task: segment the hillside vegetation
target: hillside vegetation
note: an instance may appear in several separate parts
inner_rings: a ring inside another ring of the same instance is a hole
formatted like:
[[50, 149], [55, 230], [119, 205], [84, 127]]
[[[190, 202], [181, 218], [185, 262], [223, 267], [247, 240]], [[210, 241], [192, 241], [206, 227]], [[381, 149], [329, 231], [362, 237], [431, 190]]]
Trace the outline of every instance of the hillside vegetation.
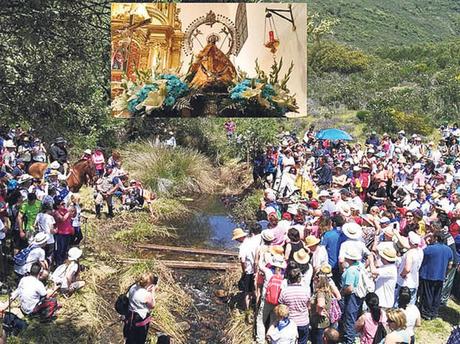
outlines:
[[460, 36], [460, 2], [456, 0], [387, 0], [383, 1], [367, 0], [307, 0], [308, 10], [340, 19], [340, 24], [334, 31], [333, 36], [336, 40], [364, 50], [371, 50], [377, 47], [393, 47], [408, 44], [432, 42], [434, 43]]

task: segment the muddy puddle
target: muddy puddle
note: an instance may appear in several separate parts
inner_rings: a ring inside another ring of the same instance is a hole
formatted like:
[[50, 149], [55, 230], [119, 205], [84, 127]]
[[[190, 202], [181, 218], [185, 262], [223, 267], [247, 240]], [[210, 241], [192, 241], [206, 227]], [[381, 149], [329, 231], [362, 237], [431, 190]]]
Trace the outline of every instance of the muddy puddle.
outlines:
[[[214, 195], [209, 195], [186, 201], [187, 206], [193, 211], [190, 217], [184, 220], [166, 224], [176, 229], [177, 239], [163, 240], [157, 243], [168, 245], [228, 250], [237, 252], [237, 244], [231, 240], [233, 230], [237, 225], [229, 215], [230, 211], [228, 205], [231, 200]], [[223, 272], [216, 271], [175, 269], [174, 274], [177, 281], [192, 298], [194, 305], [188, 314], [183, 314], [183, 319], [190, 326], [188, 343], [194, 344], [211, 343], [220, 343], [223, 338], [223, 331], [229, 312], [227, 305], [215, 296], [215, 292], [222, 287], [215, 281], [217, 276]], [[212, 261], [227, 262], [234, 258], [186, 254], [168, 253], [163, 252], [155, 255], [161, 259]]]

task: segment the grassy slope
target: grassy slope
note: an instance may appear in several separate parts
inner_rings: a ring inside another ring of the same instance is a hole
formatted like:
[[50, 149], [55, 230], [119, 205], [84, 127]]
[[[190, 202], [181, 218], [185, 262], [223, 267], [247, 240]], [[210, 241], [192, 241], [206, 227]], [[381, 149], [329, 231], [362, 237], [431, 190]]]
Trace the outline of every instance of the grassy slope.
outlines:
[[428, 42], [438, 42], [442, 40], [458, 37], [460, 33], [460, 3], [456, 0], [387, 0], [383, 1], [369, 0], [307, 0], [309, 11], [318, 12], [323, 15], [327, 15], [339, 18], [341, 23], [335, 28], [334, 37], [339, 41], [367, 50], [387, 46], [397, 46], [401, 44], [408, 44]]

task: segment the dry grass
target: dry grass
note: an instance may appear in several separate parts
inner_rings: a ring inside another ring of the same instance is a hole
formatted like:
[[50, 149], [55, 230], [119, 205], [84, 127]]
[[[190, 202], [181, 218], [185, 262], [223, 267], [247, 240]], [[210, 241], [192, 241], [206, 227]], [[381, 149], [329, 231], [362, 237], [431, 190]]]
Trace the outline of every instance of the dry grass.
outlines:
[[177, 147], [173, 149], [155, 145], [152, 141], [142, 141], [140, 142], [128, 144], [126, 148], [122, 153], [124, 158], [125, 166], [131, 176], [142, 181], [144, 186], [161, 194], [171, 194], [212, 193], [218, 185], [217, 179], [211, 163], [209, 159], [195, 150], [181, 147]]
[[157, 290], [156, 305], [152, 313], [153, 322], [152, 331], [156, 328], [162, 332], [167, 334], [174, 338], [176, 343], [187, 343], [187, 337], [183, 328], [177, 325], [179, 321], [177, 316], [185, 314], [192, 304], [192, 300], [190, 296], [178, 286], [169, 269], [162, 265], [160, 261], [151, 261], [134, 264], [124, 270], [120, 276], [119, 291], [124, 292], [135, 280], [138, 276], [144, 272], [152, 271], [159, 276], [159, 282]]
[[233, 159], [225, 163], [225, 165], [220, 168], [219, 173], [219, 179], [222, 185], [221, 193], [224, 195], [230, 195], [239, 194], [248, 188], [249, 188], [253, 181], [252, 178], [252, 168], [250, 164], [243, 163], [239, 162], [239, 159]]

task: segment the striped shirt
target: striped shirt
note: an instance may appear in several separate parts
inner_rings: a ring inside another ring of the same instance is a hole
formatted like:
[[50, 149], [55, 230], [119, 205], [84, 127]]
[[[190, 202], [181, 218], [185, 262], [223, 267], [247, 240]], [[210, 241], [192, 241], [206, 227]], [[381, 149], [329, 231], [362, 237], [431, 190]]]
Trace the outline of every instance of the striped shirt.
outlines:
[[289, 310], [289, 318], [294, 321], [297, 326], [305, 326], [309, 324], [309, 316], [308, 307], [309, 297], [307, 288], [301, 284], [289, 284], [288, 286], [282, 289], [279, 299], [279, 303], [287, 306]]

